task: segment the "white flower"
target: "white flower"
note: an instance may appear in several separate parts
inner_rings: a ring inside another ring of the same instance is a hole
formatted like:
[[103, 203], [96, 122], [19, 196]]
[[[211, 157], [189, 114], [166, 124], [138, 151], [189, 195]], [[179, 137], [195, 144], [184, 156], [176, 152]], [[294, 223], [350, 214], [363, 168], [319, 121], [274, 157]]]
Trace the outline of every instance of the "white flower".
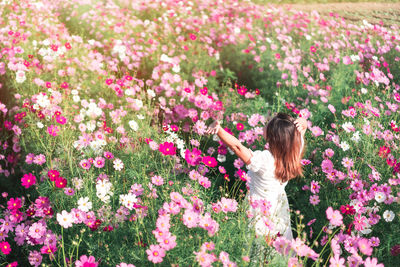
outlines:
[[184, 141], [183, 140], [178, 138], [176, 141], [177, 148], [180, 149], [184, 149]]
[[83, 184], [83, 179], [81, 179], [77, 177], [76, 177], [72, 179], [73, 186], [74, 186], [76, 190], [80, 190], [82, 188]]
[[180, 66], [178, 65], [174, 65], [175, 66], [171, 69], [175, 72], [178, 73], [180, 72]]
[[142, 114], [138, 114], [137, 117], [138, 119], [143, 120], [145, 118]]
[[96, 189], [99, 194], [109, 194], [112, 188], [112, 184], [109, 181], [105, 180], [98, 180], [96, 184]]
[[20, 70], [16, 72], [16, 82], [19, 83], [23, 83], [26, 79], [25, 72]]
[[80, 97], [78, 95], [74, 95], [73, 98], [74, 103], [75, 102], [79, 102], [80, 101]]
[[124, 206], [130, 210], [134, 209], [133, 208], [134, 203], [138, 202], [137, 201], [136, 195], [135, 195], [131, 193], [127, 193], [129, 194], [121, 195], [120, 196], [120, 203]]
[[347, 151], [350, 147], [348, 143], [345, 141], [344, 141], [340, 143], [340, 147], [341, 147], [343, 151]]
[[47, 95], [41, 93], [37, 96], [37, 100], [36, 103], [41, 107], [45, 108], [50, 105], [50, 100], [49, 100]]
[[386, 222], [390, 222], [393, 221], [393, 220], [395, 216], [394, 212], [390, 210], [385, 210], [385, 212], [383, 214], [383, 218], [384, 218]]
[[386, 199], [386, 195], [382, 192], [377, 192], [375, 195], [375, 200], [379, 203], [381, 203], [385, 201]]
[[367, 94], [368, 90], [365, 88], [361, 88], [361, 93], [363, 94]]
[[149, 89], [148, 88], [147, 93], [150, 98], [154, 98], [156, 95], [154, 90]]
[[361, 138], [360, 136], [360, 132], [358, 131], [356, 131], [351, 138], [351, 140], [357, 143], [359, 142]]
[[162, 54], [160, 58], [160, 61], [163, 61], [168, 63], [172, 63], [172, 58], [171, 58], [164, 54]]
[[122, 161], [120, 159], [116, 158], [113, 162], [113, 166], [115, 170], [121, 171], [123, 169], [124, 165]]
[[96, 125], [94, 121], [92, 120], [88, 122], [87, 121], [86, 128], [89, 132], [93, 132], [96, 127]]
[[372, 229], [370, 227], [372, 226], [367, 222], [365, 222], [366, 224], [362, 230], [360, 232], [365, 235], [366, 235], [372, 232]]
[[72, 227], [72, 226], [74, 219], [72, 215], [65, 210], [63, 210], [61, 214], [59, 213], [57, 213], [57, 220], [60, 225], [64, 228], [67, 228]]
[[136, 131], [140, 128], [139, 127], [136, 121], [132, 120], [130, 122], [129, 120], [129, 124], [130, 128], [134, 131]]
[[344, 130], [348, 133], [349, 133], [354, 130], [354, 127], [352, 123], [350, 122], [345, 122], [342, 126]]
[[221, 161], [221, 163], [226, 161], [226, 156], [224, 155], [218, 154], [217, 159], [220, 163]]
[[43, 123], [39, 122], [37, 122], [37, 127], [41, 129], [42, 128], [44, 127]]
[[141, 100], [137, 99], [135, 99], [135, 102], [138, 107], [141, 108], [143, 107], [143, 102]]
[[92, 202], [89, 201], [89, 197], [81, 197], [78, 201], [78, 209], [83, 210], [81, 211], [88, 212], [92, 207]]

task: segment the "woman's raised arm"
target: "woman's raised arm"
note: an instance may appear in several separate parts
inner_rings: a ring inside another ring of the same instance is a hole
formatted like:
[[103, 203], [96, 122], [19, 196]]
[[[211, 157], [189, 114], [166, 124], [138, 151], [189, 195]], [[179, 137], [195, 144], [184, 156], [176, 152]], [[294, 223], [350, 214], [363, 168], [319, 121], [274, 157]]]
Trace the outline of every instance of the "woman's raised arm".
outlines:
[[249, 149], [242, 145], [240, 141], [235, 137], [224, 130], [220, 125], [219, 121], [214, 121], [208, 128], [206, 131], [207, 134], [217, 134], [221, 141], [229, 147], [246, 165], [250, 165], [250, 160], [252, 156], [251, 152]]

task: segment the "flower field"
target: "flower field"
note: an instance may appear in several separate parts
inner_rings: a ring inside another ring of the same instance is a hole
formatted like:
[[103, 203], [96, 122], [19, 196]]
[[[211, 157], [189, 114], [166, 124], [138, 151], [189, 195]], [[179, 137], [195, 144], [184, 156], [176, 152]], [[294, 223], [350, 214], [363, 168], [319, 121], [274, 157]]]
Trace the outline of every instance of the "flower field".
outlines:
[[[340, 266], [400, 266], [400, 189], [400, 26], [348, 21], [333, 12], [327, 15], [253, 3], [249, 1], [217, 0], [182, 1], [178, 0], [70, 0], [18, 1], [2, 0], [0, 4], [0, 146], [0, 266]], [[207, 136], [204, 131], [214, 119], [223, 120], [222, 126], [253, 151], [264, 149], [263, 128], [275, 112], [285, 112], [308, 119], [303, 176], [290, 181], [286, 187], [290, 205], [294, 240], [289, 241], [282, 237], [263, 238], [263, 264], [254, 262], [251, 247], [257, 236], [249, 225], [249, 205], [269, 215], [268, 202], [245, 202], [248, 178], [245, 164], [215, 136]]]

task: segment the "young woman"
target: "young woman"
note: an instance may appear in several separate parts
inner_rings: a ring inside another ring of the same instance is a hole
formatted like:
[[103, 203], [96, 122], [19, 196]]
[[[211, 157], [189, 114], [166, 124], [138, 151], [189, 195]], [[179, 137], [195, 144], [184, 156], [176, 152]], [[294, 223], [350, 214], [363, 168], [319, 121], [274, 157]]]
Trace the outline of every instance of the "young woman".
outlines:
[[304, 135], [307, 128], [307, 121], [303, 118], [295, 119], [289, 115], [284, 113], [279, 113], [270, 120], [264, 129], [264, 137], [268, 145], [268, 150], [262, 150], [253, 151], [242, 145], [238, 139], [224, 130], [218, 121], [213, 122], [208, 128], [206, 132], [209, 134], [217, 134], [220, 139], [247, 165], [249, 179], [249, 191], [247, 196], [249, 201], [261, 200], [265, 200], [269, 201], [271, 205], [267, 219], [263, 218], [262, 214], [250, 206], [250, 210], [254, 215], [252, 223], [258, 236], [268, 236], [271, 238], [279, 234], [289, 240], [293, 239], [291, 228], [289, 208], [285, 187], [288, 181], [293, 178], [302, 174], [302, 166], [300, 162], [304, 146]]

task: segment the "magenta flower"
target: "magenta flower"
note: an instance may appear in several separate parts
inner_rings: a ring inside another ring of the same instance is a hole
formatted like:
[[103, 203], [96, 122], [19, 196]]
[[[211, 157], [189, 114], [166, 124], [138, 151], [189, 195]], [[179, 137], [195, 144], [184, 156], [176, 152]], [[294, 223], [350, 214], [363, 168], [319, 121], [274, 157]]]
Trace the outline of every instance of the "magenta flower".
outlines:
[[58, 126], [54, 125], [50, 125], [47, 129], [47, 132], [52, 136], [57, 136], [59, 131], [60, 131], [60, 128]]
[[332, 225], [337, 226], [341, 226], [343, 217], [338, 210], [333, 210], [332, 207], [328, 207], [328, 209], [326, 211], [326, 215]]
[[56, 178], [60, 176], [60, 175], [59, 171], [55, 170], [49, 170], [47, 174], [50, 180], [51, 181], [55, 181]]
[[113, 159], [114, 157], [114, 155], [110, 152], [106, 152], [108, 151], [104, 152], [104, 157], [107, 159]]
[[24, 174], [22, 178], [21, 177], [21, 182], [23, 187], [28, 188], [35, 184], [36, 184], [36, 177], [31, 173], [27, 174]]
[[175, 155], [176, 153], [176, 148], [173, 143], [169, 142], [164, 142], [164, 143], [159, 145], [159, 151], [164, 155]]
[[146, 250], [146, 252], [148, 256], [148, 260], [154, 263], [161, 263], [163, 260], [164, 255], [165, 257], [165, 250], [158, 245], [150, 245], [150, 248]]
[[75, 261], [75, 266], [78, 267], [97, 267], [99, 263], [97, 262], [96, 261], [94, 256], [91, 256], [87, 257], [86, 255], [82, 255], [79, 260]]
[[55, 186], [58, 188], [65, 188], [67, 184], [67, 180], [64, 178], [60, 176], [61, 177], [57, 177], [55, 181]]
[[10, 199], [7, 203], [7, 208], [10, 210], [16, 210], [20, 208], [21, 208], [22, 205], [21, 200], [20, 198], [10, 198]]
[[202, 158], [202, 161], [206, 166], [211, 167], [216, 167], [217, 165], [218, 164], [216, 159], [210, 156], [206, 156]]
[[0, 242], [0, 248], [3, 254], [4, 253], [6, 255], [10, 254], [11, 250], [10, 244], [8, 242], [4, 241], [5, 242]]
[[67, 121], [67, 119], [63, 116], [60, 115], [56, 117], [56, 120], [59, 124], [64, 125]]
[[194, 166], [195, 166], [200, 163], [201, 159], [201, 150], [197, 149], [198, 148], [193, 148], [193, 151], [191, 151], [188, 149], [186, 149], [185, 154], [185, 159], [189, 165]]

